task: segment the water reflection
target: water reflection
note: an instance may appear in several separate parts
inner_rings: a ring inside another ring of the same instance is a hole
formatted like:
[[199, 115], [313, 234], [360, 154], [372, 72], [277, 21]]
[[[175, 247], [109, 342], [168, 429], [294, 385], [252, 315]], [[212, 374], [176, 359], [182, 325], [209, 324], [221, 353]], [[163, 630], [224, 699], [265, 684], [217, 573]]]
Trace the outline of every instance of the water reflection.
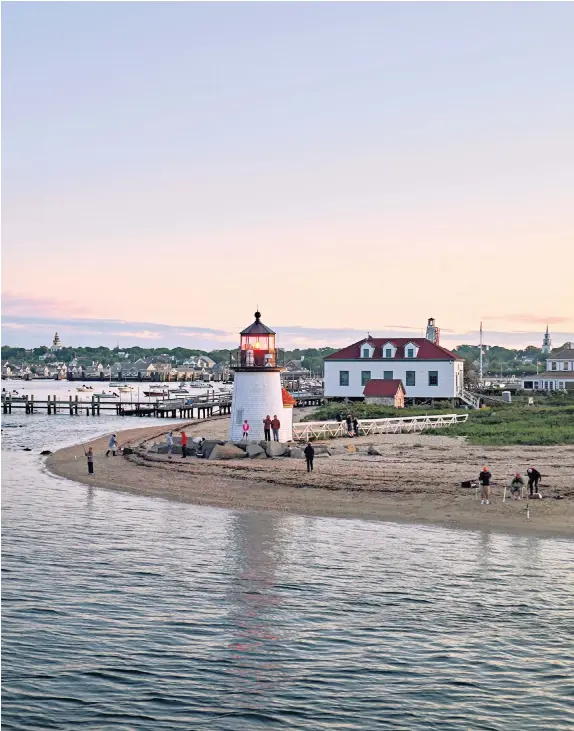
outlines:
[[261, 694], [273, 692], [281, 666], [279, 649], [281, 639], [277, 619], [283, 600], [277, 585], [277, 575], [284, 559], [284, 527], [280, 518], [269, 513], [244, 513], [233, 514], [229, 521], [225, 568], [230, 577], [226, 595], [229, 608], [227, 618], [230, 627], [229, 656], [233, 660], [234, 671], [243, 682], [243, 691], [253, 693], [253, 709], [261, 709]]

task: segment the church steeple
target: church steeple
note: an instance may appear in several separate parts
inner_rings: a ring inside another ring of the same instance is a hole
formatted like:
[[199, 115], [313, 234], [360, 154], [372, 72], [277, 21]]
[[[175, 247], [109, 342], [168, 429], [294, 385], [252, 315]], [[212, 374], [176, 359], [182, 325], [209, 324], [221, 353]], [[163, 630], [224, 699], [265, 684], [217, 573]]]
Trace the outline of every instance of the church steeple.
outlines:
[[549, 331], [549, 327], [547, 324], [546, 332], [543, 338], [542, 351], [543, 354], [549, 354], [552, 348], [551, 337]]

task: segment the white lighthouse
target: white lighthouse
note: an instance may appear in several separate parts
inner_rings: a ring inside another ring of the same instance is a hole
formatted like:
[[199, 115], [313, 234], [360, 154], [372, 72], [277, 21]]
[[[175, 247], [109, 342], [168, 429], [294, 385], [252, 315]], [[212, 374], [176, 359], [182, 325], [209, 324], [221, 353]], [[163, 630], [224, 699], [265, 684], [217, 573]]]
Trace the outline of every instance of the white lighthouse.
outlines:
[[268, 414], [272, 420], [276, 415], [281, 423], [279, 438], [282, 443], [292, 440], [292, 414], [293, 398], [282, 388], [280, 374], [283, 369], [278, 361], [276, 346], [276, 333], [261, 322], [261, 313], [256, 311], [254, 322], [240, 333], [240, 346], [230, 366], [234, 372], [234, 383], [229, 438], [236, 443], [242, 439], [245, 419], [249, 424], [249, 439], [262, 440], [264, 436], [263, 421]]

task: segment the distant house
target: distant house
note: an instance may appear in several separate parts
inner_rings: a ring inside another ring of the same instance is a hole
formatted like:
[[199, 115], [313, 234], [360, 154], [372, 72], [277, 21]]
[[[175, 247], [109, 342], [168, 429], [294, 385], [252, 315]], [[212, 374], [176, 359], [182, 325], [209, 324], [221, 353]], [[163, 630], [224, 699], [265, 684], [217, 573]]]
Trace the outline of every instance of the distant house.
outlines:
[[401, 379], [370, 379], [365, 386], [363, 393], [366, 403], [392, 406], [395, 408], [404, 408], [405, 404], [405, 389]]
[[216, 365], [215, 361], [208, 356], [202, 355], [193, 356], [185, 360], [182, 365], [188, 367], [203, 369], [212, 369]]
[[303, 366], [302, 361], [294, 359], [285, 363], [283, 375], [289, 378], [304, 378], [309, 377], [310, 373], [309, 369]]
[[574, 345], [571, 343], [566, 343], [563, 349], [548, 355], [546, 363], [546, 371], [540, 373], [535, 376], [531, 376], [523, 380], [523, 388], [529, 390], [552, 391], [561, 391], [574, 390]]
[[11, 365], [8, 363], [2, 366], [2, 377], [7, 378], [11, 377], [12, 373], [12, 369]]

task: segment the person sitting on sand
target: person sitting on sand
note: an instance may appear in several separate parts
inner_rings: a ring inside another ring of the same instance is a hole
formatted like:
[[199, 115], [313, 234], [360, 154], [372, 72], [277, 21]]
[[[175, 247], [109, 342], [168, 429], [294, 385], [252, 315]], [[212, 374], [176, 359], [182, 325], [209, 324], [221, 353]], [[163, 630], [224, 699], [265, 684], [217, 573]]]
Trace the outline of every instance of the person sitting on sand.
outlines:
[[245, 419], [242, 428], [243, 433], [242, 438], [243, 440], [247, 440], [249, 436], [250, 425], [249, 424], [247, 419]]
[[520, 500], [521, 498], [522, 489], [524, 485], [524, 481], [520, 474], [516, 473], [511, 483], [510, 487], [513, 499], [517, 499]]
[[481, 486], [481, 504], [489, 504], [490, 492], [490, 481], [492, 476], [490, 472], [485, 465], [479, 475], [479, 482]]

